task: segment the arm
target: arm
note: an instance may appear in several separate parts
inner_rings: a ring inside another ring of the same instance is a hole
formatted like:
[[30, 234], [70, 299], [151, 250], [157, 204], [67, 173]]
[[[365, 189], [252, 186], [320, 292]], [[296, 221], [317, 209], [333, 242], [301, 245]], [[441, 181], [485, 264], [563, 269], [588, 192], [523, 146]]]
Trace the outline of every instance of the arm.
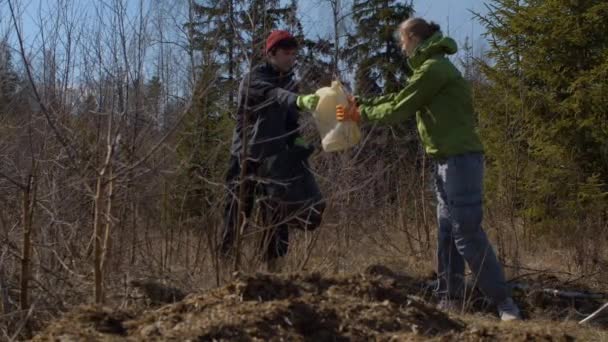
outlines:
[[[256, 80], [250, 79], [248, 85], [245, 83], [241, 88], [244, 93], [240, 95], [247, 98], [247, 102], [254, 110], [258, 110], [267, 106], [274, 102], [280, 106], [282, 110], [288, 111], [291, 110], [297, 110], [297, 101], [298, 95], [290, 91], [281, 88], [269, 82], [261, 80]], [[244, 78], [243, 82], [249, 81]]]
[[249, 88], [251, 94], [254, 94], [253, 99], [254, 103], [258, 104], [262, 108], [274, 102], [280, 106], [282, 110], [289, 111], [291, 110], [296, 111], [301, 110], [312, 111], [316, 108], [319, 98], [316, 94], [305, 95], [301, 95], [277, 86], [271, 83], [264, 81], [251, 82]]
[[421, 66], [421, 68], [414, 73], [403, 90], [396, 94], [391, 94], [380, 98], [382, 102], [377, 100], [360, 106], [361, 115], [364, 120], [369, 121], [379, 121], [388, 123], [397, 122], [401, 122], [426, 105], [430, 103], [432, 99], [443, 87], [447, 81], [445, 73], [441, 71], [441, 67], [433, 60], [429, 60]]
[[258, 79], [248, 79], [248, 74], [241, 83], [239, 93], [241, 98], [247, 100], [238, 103], [247, 103], [247, 107], [260, 114], [265, 113], [262, 109], [271, 104], [276, 103], [281, 107], [279, 110], [285, 113], [285, 126], [288, 136], [287, 140], [289, 145], [293, 145], [298, 139], [302, 140], [300, 135], [298, 122], [299, 116], [299, 98], [298, 94], [277, 86], [269, 82]]
[[379, 104], [392, 101], [398, 93], [390, 93], [385, 95], [376, 97], [356, 97], [356, 100], [357, 104], [362, 105], [372, 106], [379, 105]]
[[267, 94], [267, 98], [272, 100], [278, 104], [282, 109], [287, 110], [292, 110], [297, 111], [298, 109], [297, 104], [298, 94], [284, 89], [279, 87], [273, 86], [272, 88], [268, 89]]

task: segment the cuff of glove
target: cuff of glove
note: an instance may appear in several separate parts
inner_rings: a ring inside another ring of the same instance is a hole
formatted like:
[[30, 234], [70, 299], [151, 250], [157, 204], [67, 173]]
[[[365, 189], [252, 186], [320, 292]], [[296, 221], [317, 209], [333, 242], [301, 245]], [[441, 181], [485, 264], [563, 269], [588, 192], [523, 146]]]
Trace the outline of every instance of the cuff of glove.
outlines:
[[299, 110], [313, 111], [315, 110], [319, 100], [317, 96], [315, 95], [306, 95], [302, 96], [298, 96], [296, 102], [296, 104]]
[[359, 105], [358, 107], [360, 115], [360, 123], [368, 120], [367, 111], [368, 111], [368, 107], [365, 105]]
[[305, 139], [302, 137], [297, 137], [294, 141], [294, 146], [298, 146], [307, 147], [309, 146]]

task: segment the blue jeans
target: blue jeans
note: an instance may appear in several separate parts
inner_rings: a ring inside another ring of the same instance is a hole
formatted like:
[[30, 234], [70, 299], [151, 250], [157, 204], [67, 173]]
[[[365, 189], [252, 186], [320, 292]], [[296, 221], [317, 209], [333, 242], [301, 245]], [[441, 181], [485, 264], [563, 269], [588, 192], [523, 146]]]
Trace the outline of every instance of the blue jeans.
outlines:
[[438, 241], [438, 272], [439, 282], [438, 295], [446, 297], [459, 297], [462, 295], [465, 260], [474, 275], [475, 284], [487, 296], [499, 303], [511, 295], [501, 266], [482, 226], [483, 206], [482, 208], [483, 192], [484, 158], [482, 153], [468, 153], [449, 157], [436, 163], [435, 182], [437, 199]]

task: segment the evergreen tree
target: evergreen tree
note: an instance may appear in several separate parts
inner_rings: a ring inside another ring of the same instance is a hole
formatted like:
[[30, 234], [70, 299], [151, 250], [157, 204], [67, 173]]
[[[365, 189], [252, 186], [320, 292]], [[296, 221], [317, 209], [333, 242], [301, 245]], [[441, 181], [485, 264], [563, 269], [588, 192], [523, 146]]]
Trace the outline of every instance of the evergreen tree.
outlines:
[[163, 91], [162, 84], [158, 75], [156, 75], [146, 82], [144, 92], [144, 99], [145, 111], [153, 122], [153, 124], [156, 128], [160, 128], [162, 125], [161, 118], [162, 108], [161, 98]]
[[347, 39], [347, 46], [345, 50], [345, 56], [350, 65], [355, 66], [355, 90], [362, 95], [375, 95], [385, 92], [394, 92], [402, 88], [409, 72], [406, 58], [401, 51], [395, 33], [400, 23], [412, 16], [413, 10], [411, 4], [404, 1], [394, 0], [373, 0], [367, 1], [355, 0], [353, 4], [353, 19], [355, 23], [355, 31]]
[[321, 39], [316, 41], [309, 39], [302, 39], [300, 46], [300, 51], [298, 73], [298, 77], [300, 81], [300, 91], [304, 93], [311, 93], [322, 87], [329, 86], [334, 76], [332, 73], [332, 54], [333, 44], [327, 40]]
[[13, 106], [13, 102], [19, 79], [12, 62], [12, 57], [8, 43], [5, 40], [0, 43], [0, 115], [5, 114]]
[[493, 62], [481, 65], [490, 83], [477, 95], [477, 106], [480, 112], [483, 136], [489, 158], [489, 192], [511, 203], [527, 220], [538, 228], [535, 232], [564, 232], [555, 228], [562, 226], [570, 231], [576, 227], [586, 227], [590, 217], [606, 217], [608, 170], [608, 121], [605, 113], [608, 103], [605, 90], [608, 82], [608, 37], [605, 33], [608, 26], [608, 3], [600, 0], [574, 1], [546, 0], [493, 0], [489, 15], [480, 18], [486, 27], [492, 48], [489, 55]]
[[214, 82], [214, 88], [228, 95], [227, 102], [231, 107], [236, 101], [237, 78], [240, 73], [239, 63], [242, 46], [239, 41], [240, 37], [238, 32], [242, 26], [238, 13], [241, 7], [241, 0], [226, 0], [218, 1], [206, 0], [194, 5], [195, 21], [187, 24], [193, 32], [192, 48], [200, 53], [202, 58], [202, 69], [217, 72], [217, 78]]

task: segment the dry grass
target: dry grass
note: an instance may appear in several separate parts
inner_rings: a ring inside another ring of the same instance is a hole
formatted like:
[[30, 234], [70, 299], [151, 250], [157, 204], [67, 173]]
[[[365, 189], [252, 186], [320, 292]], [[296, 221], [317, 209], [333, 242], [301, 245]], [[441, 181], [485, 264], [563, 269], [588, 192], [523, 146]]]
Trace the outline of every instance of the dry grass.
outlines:
[[[353, 185], [328, 182], [340, 165], [353, 163], [350, 159], [328, 160], [326, 156], [317, 156], [315, 170], [323, 170], [320, 181], [330, 202], [323, 224], [316, 232], [293, 231], [290, 252], [287, 258], [285, 272], [317, 272], [324, 276], [349, 275], [364, 271], [369, 265], [382, 264], [398, 272], [406, 272], [415, 279], [430, 280], [434, 267], [435, 233], [433, 227], [433, 206], [414, 199], [422, 194], [432, 204], [432, 192], [410, 178], [415, 176], [414, 169], [391, 182], [399, 183], [397, 191], [380, 191], [372, 195], [363, 189], [344, 193]], [[111, 308], [122, 308], [134, 318], [133, 307], [143, 307], [134, 300], [131, 284], [134, 279], [150, 280], [191, 293], [217, 288], [218, 278], [221, 286], [233, 281], [230, 265], [222, 265], [218, 275], [214, 265], [213, 246], [209, 246], [206, 234], [216, 234], [221, 221], [217, 211], [204, 222], [202, 217], [177, 225], [175, 221], [153, 220], [154, 211], [150, 211], [151, 217], [145, 217], [139, 208], [133, 230], [120, 227], [114, 231], [112, 249], [109, 260], [106, 281], [107, 305]], [[44, 235], [38, 238], [34, 262], [36, 278], [31, 290], [36, 305], [28, 324], [31, 331], [36, 331], [59, 315], [81, 304], [92, 301], [93, 279], [91, 269], [91, 256], [87, 254], [87, 233], [80, 236], [81, 243], [57, 244], [57, 236]], [[512, 249], [504, 248], [501, 255], [510, 267], [506, 269], [512, 277], [557, 275], [562, 283], [577, 280], [568, 284], [572, 287], [583, 286], [592, 290], [604, 291], [608, 288], [599, 276], [586, 273], [581, 268], [571, 267], [568, 249], [528, 249], [521, 241], [517, 255], [508, 254]], [[583, 307], [566, 303], [558, 308], [562, 311], [542, 310], [534, 313], [532, 317], [562, 321], [566, 319], [576, 320], [594, 310], [599, 303], [588, 303]], [[261, 234], [245, 235], [243, 272], [251, 274], [264, 269], [255, 247]], [[6, 336], [13, 336], [26, 314], [13, 311], [3, 323]], [[505, 221], [489, 215], [486, 220], [493, 240], [503, 227], [494, 223]], [[4, 268], [8, 271], [17, 265], [18, 247], [5, 257]], [[5, 278], [11, 303], [16, 306], [16, 278]], [[429, 236], [425, 232], [424, 215], [429, 221]], [[502, 235], [503, 246], [515, 244]], [[542, 307], [537, 303], [528, 303], [523, 307]], [[364, 179], [383, 178], [373, 173]], [[17, 245], [18, 235], [8, 237]], [[487, 315], [492, 309], [478, 308]], [[40, 255], [51, 255], [49, 260], [42, 259]], [[20, 336], [27, 336], [27, 330], [23, 329]], [[354, 168], [352, 172], [359, 173], [362, 169]], [[162, 189], [149, 190], [151, 194]], [[425, 215], [420, 214], [421, 209], [427, 211]], [[152, 197], [146, 197], [149, 204]]]

